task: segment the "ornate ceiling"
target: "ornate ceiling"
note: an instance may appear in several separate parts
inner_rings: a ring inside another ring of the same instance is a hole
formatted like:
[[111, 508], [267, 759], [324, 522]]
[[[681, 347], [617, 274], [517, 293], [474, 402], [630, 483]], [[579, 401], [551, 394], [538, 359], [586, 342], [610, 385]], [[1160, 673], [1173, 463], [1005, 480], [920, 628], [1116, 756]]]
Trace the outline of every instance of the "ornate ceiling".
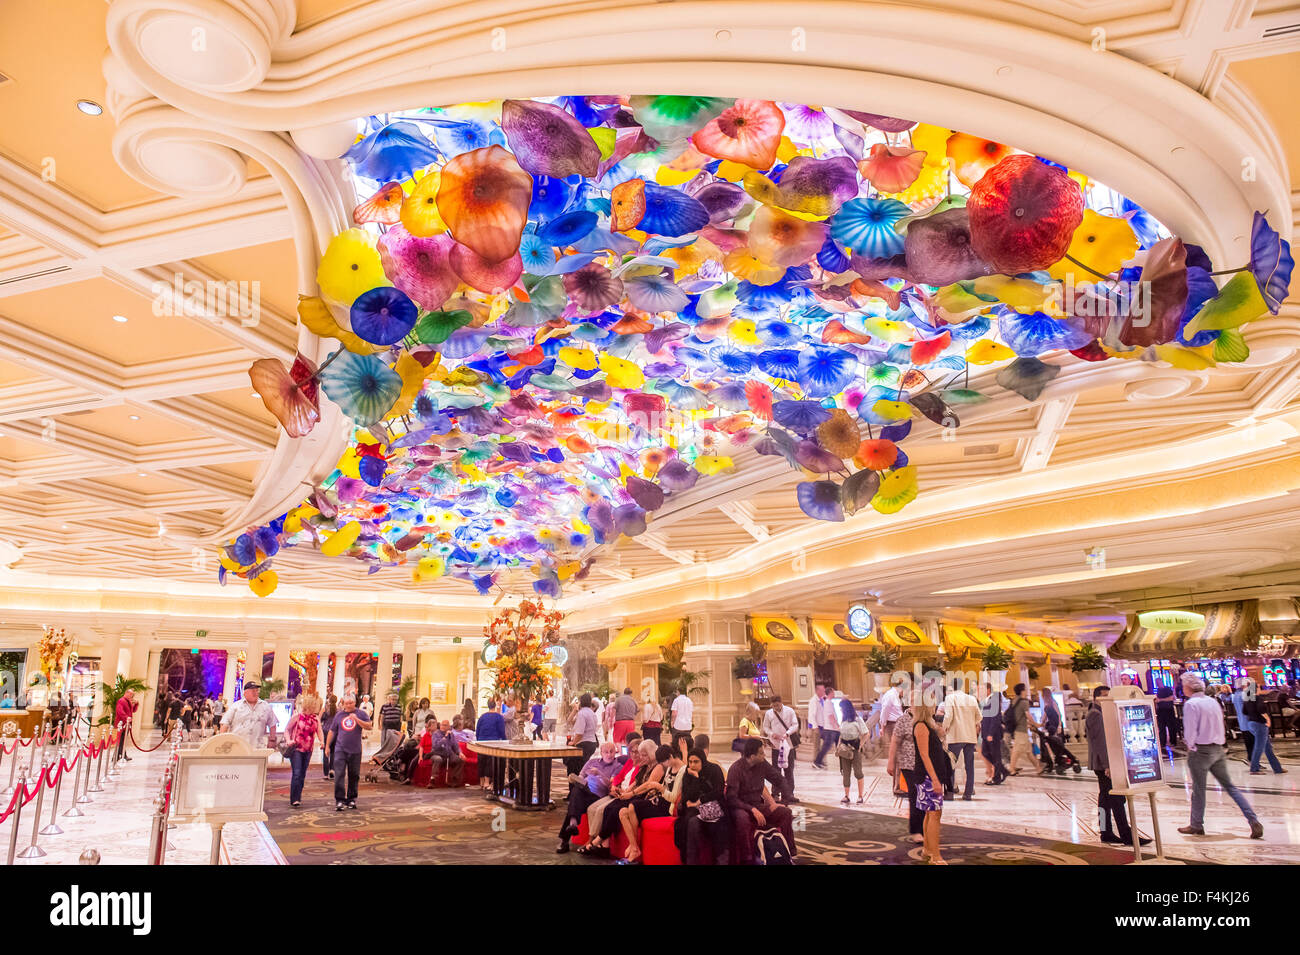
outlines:
[[[334, 0], [112, 0], [9, 0], [0, 11], [0, 543], [6, 620], [39, 616], [39, 582], [58, 579], [53, 590], [216, 595], [214, 543], [297, 502], [338, 460], [346, 430], [335, 410], [308, 439], [286, 439], [251, 391], [246, 368], [255, 357], [322, 356], [322, 344], [296, 326], [296, 293], [312, 291], [316, 256], [350, 209], [335, 156], [356, 131], [352, 117], [401, 106], [550, 93], [579, 86], [724, 94], [741, 76], [748, 91], [818, 103], [829, 89], [877, 108], [941, 123], [960, 110], [960, 128], [1075, 160], [1223, 259], [1238, 257], [1250, 208], [1265, 209], [1287, 237], [1294, 226], [1300, 130], [1292, 105], [1300, 82], [1300, 3], [1131, 0], [1003, 2], [587, 4], [564, 12], [527, 0], [502, 4], [489, 24], [476, 4]], [[832, 611], [865, 594], [890, 606], [986, 614], [1054, 627], [1106, 627], [1147, 595], [1286, 592], [1298, 585], [1291, 497], [1300, 475], [1300, 304], [1293, 295], [1276, 317], [1250, 325], [1251, 361], [1200, 373], [1125, 362], [1065, 371], [1032, 406], [1001, 396], [966, 414], [956, 435], [919, 428], [907, 451], [924, 470], [926, 497], [905, 512], [810, 529], [791, 492], [799, 477], [780, 464], [711, 480], [661, 512], [647, 535], [610, 545], [590, 579], [564, 601], [587, 623], [612, 621], [669, 606], [747, 610], [761, 605]], [[465, 609], [480, 604], [458, 581], [414, 586], [405, 572], [377, 579], [296, 548], [276, 559], [299, 582], [259, 605], [244, 592], [219, 594], [248, 618], [310, 595], [347, 601], [382, 587]], [[218, 308], [181, 308], [164, 292], [189, 282], [258, 282], [261, 310], [256, 324]], [[1081, 577], [1084, 549], [1107, 548], [1107, 575]], [[80, 98], [104, 105], [102, 116], [77, 111]]]

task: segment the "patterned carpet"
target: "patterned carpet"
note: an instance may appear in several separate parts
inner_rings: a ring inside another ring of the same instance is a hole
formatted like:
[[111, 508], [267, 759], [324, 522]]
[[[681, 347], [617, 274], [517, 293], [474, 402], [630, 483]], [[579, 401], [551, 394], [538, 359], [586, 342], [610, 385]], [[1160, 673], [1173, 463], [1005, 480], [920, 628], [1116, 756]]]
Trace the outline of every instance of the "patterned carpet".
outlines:
[[[335, 812], [331, 784], [312, 771], [299, 810], [288, 807], [288, 771], [271, 768], [266, 803], [269, 830], [290, 864], [512, 864], [519, 865], [596, 864], [573, 854], [554, 854], [558, 812], [526, 813], [509, 810], [483, 798], [477, 789], [419, 791], [396, 783], [361, 784], [358, 811]], [[803, 803], [801, 821], [795, 818], [800, 864], [919, 864], [919, 847], [906, 841], [906, 820], [890, 816]], [[1129, 852], [1098, 845], [1083, 845], [954, 826], [943, 828], [944, 855], [951, 863], [1092, 865], [1123, 864], [1133, 859]]]

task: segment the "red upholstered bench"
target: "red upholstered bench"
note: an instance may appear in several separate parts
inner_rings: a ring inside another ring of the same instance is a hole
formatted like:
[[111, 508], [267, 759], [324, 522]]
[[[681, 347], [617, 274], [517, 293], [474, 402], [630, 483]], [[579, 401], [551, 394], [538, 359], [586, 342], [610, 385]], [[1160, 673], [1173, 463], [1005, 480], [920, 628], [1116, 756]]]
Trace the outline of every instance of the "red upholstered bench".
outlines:
[[[616, 859], [623, 857], [628, 846], [626, 837], [620, 828], [616, 833], [609, 845], [611, 856]], [[579, 832], [571, 841], [576, 846], [586, 845], [590, 838], [588, 822], [588, 818], [585, 813], [581, 818]]]
[[674, 827], [675, 817], [670, 816], [646, 819], [642, 822], [639, 834], [639, 840], [643, 855], [641, 860], [644, 865], [682, 865], [683, 861], [674, 841]]
[[411, 785], [417, 787], [423, 787], [429, 784], [433, 761], [421, 758], [416, 760], [411, 777]]

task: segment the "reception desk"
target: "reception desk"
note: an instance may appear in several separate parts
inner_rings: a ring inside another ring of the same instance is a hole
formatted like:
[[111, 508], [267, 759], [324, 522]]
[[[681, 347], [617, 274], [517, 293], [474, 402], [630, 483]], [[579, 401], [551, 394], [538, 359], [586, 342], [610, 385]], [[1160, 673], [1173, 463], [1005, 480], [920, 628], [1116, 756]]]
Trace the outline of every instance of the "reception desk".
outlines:
[[15, 737], [28, 738], [35, 732], [39, 731], [47, 718], [48, 710], [40, 707], [33, 707], [24, 709], [0, 709], [0, 737], [9, 738]]

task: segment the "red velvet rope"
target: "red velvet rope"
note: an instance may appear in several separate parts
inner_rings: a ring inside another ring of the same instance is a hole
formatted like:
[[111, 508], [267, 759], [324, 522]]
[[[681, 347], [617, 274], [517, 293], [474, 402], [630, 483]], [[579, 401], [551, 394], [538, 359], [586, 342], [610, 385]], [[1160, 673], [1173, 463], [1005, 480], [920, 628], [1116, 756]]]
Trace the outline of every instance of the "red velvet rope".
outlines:
[[133, 728], [128, 725], [127, 729], [129, 740], [136, 750], [142, 753], [150, 753], [155, 751], [163, 746], [175, 731], [175, 728], [168, 732], [156, 746], [147, 749], [140, 746], [134, 737]]

